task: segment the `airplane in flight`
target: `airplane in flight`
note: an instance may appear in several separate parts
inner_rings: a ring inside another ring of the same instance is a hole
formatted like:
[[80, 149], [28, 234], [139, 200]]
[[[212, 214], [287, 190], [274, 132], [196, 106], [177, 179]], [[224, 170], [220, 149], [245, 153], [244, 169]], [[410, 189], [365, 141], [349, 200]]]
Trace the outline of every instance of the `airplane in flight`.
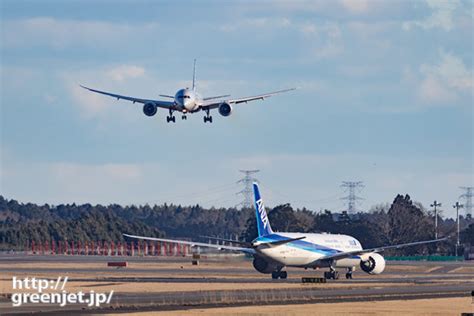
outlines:
[[185, 88], [178, 90], [174, 96], [170, 95], [158, 95], [164, 98], [173, 99], [169, 101], [146, 99], [116, 94], [94, 89], [81, 85], [81, 87], [95, 93], [97, 93], [116, 98], [118, 100], [122, 99], [135, 103], [139, 103], [143, 104], [143, 111], [146, 116], [154, 116], [159, 108], [167, 109], [170, 113], [167, 117], [167, 123], [171, 122], [175, 123], [176, 119], [172, 112], [181, 112], [183, 121], [187, 119], [187, 113], [195, 113], [201, 111], [205, 111], [204, 123], [208, 122], [212, 123], [212, 117], [209, 110], [218, 109], [219, 114], [225, 117], [231, 115], [233, 109], [233, 105], [258, 100], [263, 100], [273, 95], [290, 91], [297, 89], [295, 88], [281, 90], [253, 96], [238, 98], [229, 98], [231, 95], [223, 95], [207, 97], [203, 97], [197, 92], [196, 85], [196, 59], [194, 61], [192, 88]]
[[339, 279], [339, 274], [336, 269], [346, 269], [346, 278], [351, 279], [355, 267], [359, 266], [363, 272], [373, 275], [383, 273], [385, 266], [385, 259], [380, 253], [385, 250], [438, 242], [446, 240], [446, 238], [364, 249], [361, 244], [356, 238], [347, 235], [324, 233], [273, 232], [263, 201], [260, 194], [258, 184], [254, 182], [253, 187], [255, 199], [255, 205], [258, 236], [251, 242], [236, 241], [219, 238], [213, 238], [241, 245], [233, 246], [170, 239], [147, 237], [124, 234], [124, 236], [137, 239], [175, 243], [203, 247], [209, 247], [224, 250], [238, 251], [254, 256], [253, 266], [260, 273], [271, 274], [273, 279], [287, 279], [287, 271], [282, 270], [286, 267], [295, 267], [307, 269], [328, 268], [324, 275], [325, 279]]

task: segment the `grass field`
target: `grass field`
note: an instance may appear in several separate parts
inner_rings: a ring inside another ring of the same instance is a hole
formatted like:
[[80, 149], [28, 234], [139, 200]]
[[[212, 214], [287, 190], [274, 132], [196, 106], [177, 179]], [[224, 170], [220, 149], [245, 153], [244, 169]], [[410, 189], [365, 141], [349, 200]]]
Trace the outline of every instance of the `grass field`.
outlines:
[[[42, 260], [34, 257], [24, 258], [23, 262], [2, 261], [0, 256], [0, 298], [4, 298], [0, 306], [0, 314], [12, 307], [7, 296], [11, 293], [21, 291], [12, 289], [12, 277], [22, 278], [29, 277], [56, 279], [60, 276], [69, 278], [66, 288], [68, 292], [88, 291], [103, 292], [115, 291], [117, 298], [121, 294], [140, 298], [124, 304], [120, 299], [114, 301], [113, 308], [126, 309], [129, 303], [133, 307], [127, 311], [138, 311], [131, 315], [181, 315], [185, 309], [187, 315], [379, 315], [459, 315], [463, 313], [474, 312], [470, 297], [418, 299], [400, 300], [401, 297], [383, 301], [349, 302], [343, 297], [340, 302], [325, 303], [326, 298], [320, 303], [307, 303], [295, 305], [293, 300], [285, 300], [291, 304], [281, 305], [264, 305], [268, 303], [278, 304], [282, 302], [278, 300], [257, 300], [251, 303], [240, 301], [230, 294], [227, 301], [222, 301], [212, 308], [202, 308], [203, 304], [213, 303], [206, 299], [188, 311], [182, 304], [190, 297], [211, 291], [227, 294], [237, 290], [244, 290], [271, 293], [280, 290], [290, 293], [303, 289], [313, 289], [328, 294], [324, 289], [358, 293], [358, 289], [372, 289], [399, 288], [405, 293], [405, 289], [435, 285], [442, 289], [446, 286], [459, 284], [470, 285], [474, 291], [474, 262], [457, 263], [389, 262], [386, 271], [378, 276], [367, 275], [359, 270], [354, 275], [355, 281], [345, 280], [333, 281], [323, 284], [301, 284], [301, 277], [322, 275], [322, 271], [295, 269], [288, 269], [289, 280], [272, 281], [268, 275], [264, 275], [253, 270], [251, 261], [240, 258], [225, 259], [221, 261], [213, 259], [203, 259], [198, 266], [191, 265], [190, 258], [148, 258], [131, 260], [128, 267], [119, 269], [107, 267], [107, 261], [128, 260], [124, 258], [75, 258], [60, 256]], [[157, 312], [144, 312], [149, 309], [159, 310], [168, 302], [159, 301], [171, 293], [174, 302], [169, 311]], [[243, 305], [240, 307], [225, 307], [226, 304]], [[414, 280], [420, 276], [419, 282]]]

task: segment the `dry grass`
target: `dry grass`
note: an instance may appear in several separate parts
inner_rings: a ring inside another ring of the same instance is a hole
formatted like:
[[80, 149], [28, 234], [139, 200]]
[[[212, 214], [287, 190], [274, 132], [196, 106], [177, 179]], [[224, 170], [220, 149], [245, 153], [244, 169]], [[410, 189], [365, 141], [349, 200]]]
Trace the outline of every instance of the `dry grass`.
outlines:
[[[340, 303], [330, 303], [287, 305], [253, 306], [241, 307], [197, 309], [185, 311], [186, 315], [250, 315], [255, 316], [274, 315], [278, 316], [297, 315], [385, 315], [393, 316], [404, 315], [441, 315], [439, 316], [458, 315], [469, 312], [473, 313], [474, 309], [471, 298], [444, 298], [440, 299], [407, 300], [389, 301], [362, 302]], [[157, 315], [183, 315], [183, 310], [179, 311], [151, 312], [145, 312], [129, 313], [128, 315], [140, 316]]]
[[[184, 282], [182, 283], [170, 282], [92, 282], [68, 281], [66, 287], [69, 292], [73, 292], [94, 290], [97, 292], [107, 292], [113, 290], [117, 293], [151, 293], [174, 292], [211, 291], [244, 289], [249, 290], [280, 289], [296, 289], [312, 287], [313, 288], [350, 288], [367, 287], [367, 284], [351, 284], [337, 283], [315, 284], [287, 283], [198, 283]], [[11, 279], [6, 280], [0, 280], [0, 294], [12, 293], [13, 292]], [[383, 283], [371, 283], [370, 287], [382, 287], [388, 285]], [[390, 284], [391, 287], [408, 286], [409, 283]], [[15, 290], [15, 292], [30, 292], [27, 290]]]

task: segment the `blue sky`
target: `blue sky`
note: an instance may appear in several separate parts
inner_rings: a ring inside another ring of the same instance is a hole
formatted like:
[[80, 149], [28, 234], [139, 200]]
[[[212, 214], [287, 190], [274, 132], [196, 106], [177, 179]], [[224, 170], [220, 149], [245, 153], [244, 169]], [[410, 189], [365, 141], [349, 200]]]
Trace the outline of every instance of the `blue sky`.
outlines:
[[[267, 205], [289, 202], [300, 208], [343, 210], [341, 181], [364, 180], [365, 188], [358, 194], [366, 199], [358, 207], [369, 210], [374, 204], [391, 202], [397, 193], [407, 193], [426, 206], [435, 199], [444, 203], [447, 217], [454, 214], [450, 206], [462, 192], [458, 186], [474, 186], [473, 147], [473, 10], [472, 1], [237, 1], [233, 2], [211, 1], [9, 1], [1, 0], [1, 194], [9, 198], [40, 203], [111, 203], [132, 204], [169, 202], [233, 207], [242, 198], [234, 194], [242, 188], [235, 183], [240, 177], [239, 169], [262, 169], [258, 176]], [[205, 95], [233, 94], [234, 98], [295, 86], [300, 90], [257, 102], [235, 106], [233, 114], [225, 119], [214, 112], [214, 124], [203, 124], [201, 112], [186, 120], [167, 125], [164, 111], [152, 118], [145, 117], [139, 105], [91, 94], [77, 87], [80, 83], [108, 91], [146, 98], [158, 98], [158, 94], [174, 94], [177, 89], [191, 84], [193, 58], [198, 58], [198, 90]]]

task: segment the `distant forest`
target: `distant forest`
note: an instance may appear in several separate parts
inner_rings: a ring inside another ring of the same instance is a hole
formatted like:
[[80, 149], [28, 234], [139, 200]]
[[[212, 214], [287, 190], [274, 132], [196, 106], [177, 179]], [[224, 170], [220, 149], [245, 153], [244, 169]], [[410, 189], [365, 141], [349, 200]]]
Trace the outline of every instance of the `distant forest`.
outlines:
[[[91, 241], [124, 241], [122, 233], [159, 237], [177, 237], [205, 241], [201, 236], [212, 236], [250, 241], [257, 236], [254, 209], [218, 208], [207, 209], [200, 206], [163, 205], [123, 206], [114, 204], [106, 206], [85, 204], [81, 205], [71, 204], [54, 206], [50, 205], [23, 204], [0, 196], [0, 250], [23, 250], [30, 241], [43, 242], [65, 240], [78, 242]], [[305, 232], [324, 232], [346, 234], [354, 236], [366, 247], [370, 247], [433, 239], [434, 235], [434, 215], [415, 202], [407, 195], [397, 195], [392, 204], [378, 205], [366, 213], [358, 213], [350, 216], [344, 212], [336, 214], [328, 210], [314, 212], [307, 209], [293, 209], [290, 204], [279, 205], [267, 210], [273, 231]], [[428, 245], [399, 249], [391, 253], [408, 255], [437, 253], [450, 255], [454, 253], [454, 245], [456, 241], [456, 220], [439, 218], [439, 236], [452, 236], [454, 237], [437, 245]], [[461, 217], [461, 244], [474, 246], [474, 221], [470, 218]]]

